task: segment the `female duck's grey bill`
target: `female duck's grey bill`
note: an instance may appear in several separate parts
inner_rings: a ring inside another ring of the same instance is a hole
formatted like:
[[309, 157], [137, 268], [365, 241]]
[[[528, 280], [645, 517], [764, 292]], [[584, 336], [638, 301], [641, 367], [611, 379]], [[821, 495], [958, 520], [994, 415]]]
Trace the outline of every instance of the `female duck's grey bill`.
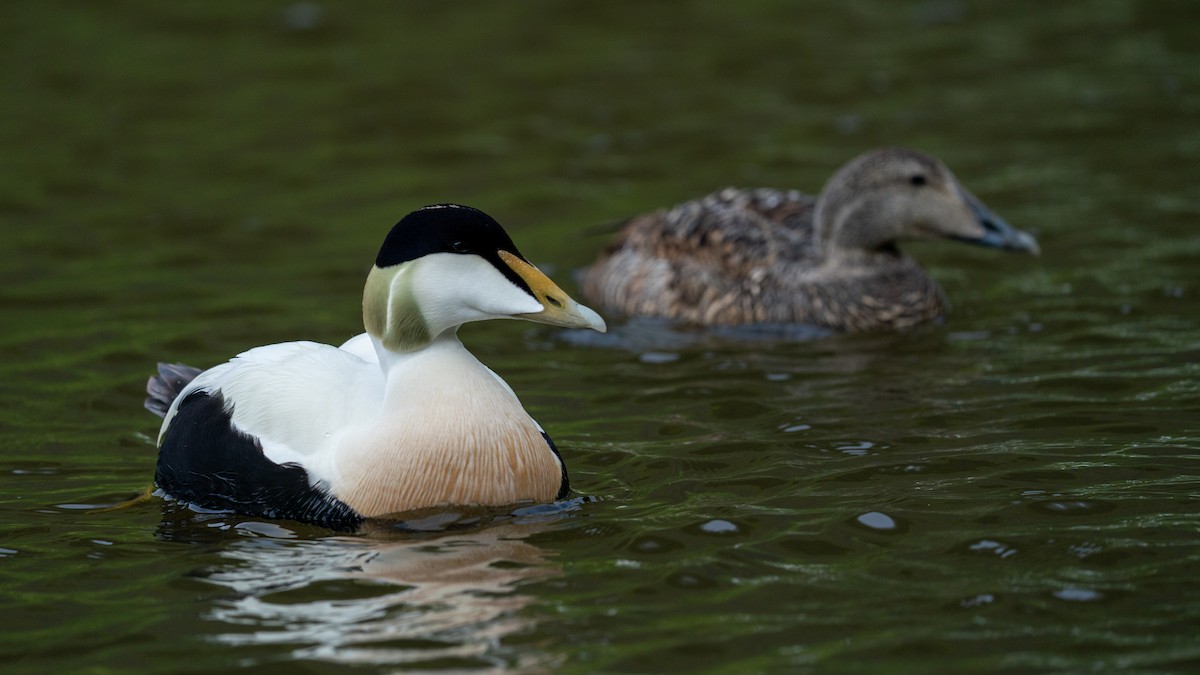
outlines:
[[1031, 235], [1012, 226], [985, 206], [972, 194], [963, 189], [962, 195], [972, 212], [984, 229], [984, 235], [979, 238], [958, 238], [965, 242], [998, 249], [1040, 255], [1040, 249], [1036, 239]]

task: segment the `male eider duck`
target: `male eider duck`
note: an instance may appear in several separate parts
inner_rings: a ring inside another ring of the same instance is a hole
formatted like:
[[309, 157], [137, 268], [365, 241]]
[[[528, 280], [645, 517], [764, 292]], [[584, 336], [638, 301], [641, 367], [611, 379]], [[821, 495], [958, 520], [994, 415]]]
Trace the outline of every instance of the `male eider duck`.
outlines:
[[366, 333], [338, 348], [306, 341], [256, 347], [206, 371], [162, 363], [148, 384], [147, 408], [163, 416], [155, 481], [162, 495], [191, 505], [255, 516], [303, 521], [351, 530], [365, 519], [442, 505], [502, 505], [559, 500], [569, 492], [567, 470], [554, 444], [522, 406], [509, 386], [467, 351], [456, 335], [462, 323], [511, 317], [563, 327], [607, 329], [600, 315], [577, 303], [523, 257], [501, 226], [482, 211], [459, 205], [435, 205], [408, 214], [389, 231], [366, 281], [362, 304]]
[[942, 316], [949, 307], [942, 290], [917, 262], [898, 248], [899, 239], [949, 239], [1006, 250], [1038, 254], [1036, 239], [1001, 220], [966, 190], [940, 160], [910, 149], [889, 148], [870, 151], [841, 166], [815, 198], [796, 191], [728, 188], [694, 201], [629, 219], [607, 250], [582, 274], [582, 293], [603, 311], [633, 317], [658, 317], [696, 325], [729, 325], [759, 323], [807, 324], [837, 331], [868, 331], [904, 329]]

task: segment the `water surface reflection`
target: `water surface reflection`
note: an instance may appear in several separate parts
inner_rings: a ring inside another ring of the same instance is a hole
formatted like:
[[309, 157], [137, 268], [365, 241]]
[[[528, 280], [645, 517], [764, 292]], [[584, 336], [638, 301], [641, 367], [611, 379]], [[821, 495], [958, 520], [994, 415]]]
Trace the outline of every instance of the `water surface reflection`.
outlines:
[[431, 533], [410, 533], [379, 526], [360, 535], [304, 538], [276, 524], [245, 522], [233, 526], [215, 520], [216, 528], [231, 527], [246, 536], [218, 552], [228, 563], [200, 573], [203, 580], [230, 590], [228, 596], [215, 599], [206, 617], [228, 625], [228, 630], [211, 637], [218, 643], [236, 646], [293, 645], [291, 657], [352, 664], [422, 665], [428, 667], [509, 670], [545, 669], [556, 665], [554, 656], [525, 643], [517, 649], [504, 644], [509, 637], [532, 632], [539, 620], [535, 612], [525, 611], [535, 598], [519, 591], [522, 584], [561, 576], [561, 566], [551, 560], [552, 554], [526, 541], [529, 536], [553, 526], [549, 522], [511, 520], [472, 529]]

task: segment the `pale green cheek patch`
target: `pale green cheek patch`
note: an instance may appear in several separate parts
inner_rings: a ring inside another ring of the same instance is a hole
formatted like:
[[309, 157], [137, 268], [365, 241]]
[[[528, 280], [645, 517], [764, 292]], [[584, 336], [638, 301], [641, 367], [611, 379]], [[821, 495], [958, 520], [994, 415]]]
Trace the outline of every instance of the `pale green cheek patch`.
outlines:
[[364, 288], [363, 304], [364, 326], [368, 333], [380, 339], [384, 347], [394, 351], [412, 351], [430, 343], [432, 336], [419, 307], [411, 282], [413, 261], [392, 267], [382, 268], [375, 267], [371, 270]]

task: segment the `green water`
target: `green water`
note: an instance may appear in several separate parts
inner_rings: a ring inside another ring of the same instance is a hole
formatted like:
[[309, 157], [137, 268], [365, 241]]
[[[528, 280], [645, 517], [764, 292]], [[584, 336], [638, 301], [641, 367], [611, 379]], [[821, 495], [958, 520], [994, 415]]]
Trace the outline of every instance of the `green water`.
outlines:
[[[518, 3], [7, 2], [0, 10], [0, 661], [5, 672], [456, 671], [501, 672], [1194, 672], [1200, 665], [1200, 246], [1196, 168], [1200, 159], [1200, 6], [1180, 1]], [[592, 499], [446, 533], [340, 535], [293, 523], [166, 511], [160, 502], [95, 513], [145, 487], [152, 477], [158, 419], [141, 409], [143, 384], [158, 359], [210, 366], [250, 346], [300, 338], [337, 343], [360, 330], [359, 290], [382, 235], [404, 213], [427, 202], [456, 201], [480, 207], [504, 222], [522, 250], [567, 287], [621, 218], [730, 185], [817, 188], [836, 166], [867, 147], [907, 144], [941, 156], [972, 191], [1012, 224], [1037, 234], [1045, 254], [1037, 260], [941, 242], [908, 247], [943, 284], [955, 307], [946, 323], [909, 334], [795, 339], [677, 332], [654, 326], [620, 326], [600, 340], [519, 322], [466, 326], [461, 336], [482, 360], [506, 378], [562, 448], [578, 493]]]

